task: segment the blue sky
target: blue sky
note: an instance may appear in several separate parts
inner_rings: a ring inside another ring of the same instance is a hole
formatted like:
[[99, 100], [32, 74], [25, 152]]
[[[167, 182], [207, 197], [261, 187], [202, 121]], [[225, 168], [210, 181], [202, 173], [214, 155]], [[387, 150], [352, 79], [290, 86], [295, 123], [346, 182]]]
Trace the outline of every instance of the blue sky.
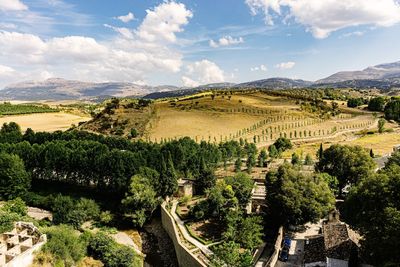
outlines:
[[99, 82], [104, 81], [124, 81], [154, 85], [167, 84], [190, 86], [218, 82], [241, 82], [278, 76], [311, 80], [323, 78], [337, 71], [361, 69], [373, 65], [400, 60], [400, 50], [397, 45], [400, 40], [400, 6], [398, 0], [301, 0], [210, 0], [192, 1], [118, 0], [114, 1], [96, 0], [0, 0], [0, 87], [10, 83], [25, 80], [41, 80], [53, 77]]

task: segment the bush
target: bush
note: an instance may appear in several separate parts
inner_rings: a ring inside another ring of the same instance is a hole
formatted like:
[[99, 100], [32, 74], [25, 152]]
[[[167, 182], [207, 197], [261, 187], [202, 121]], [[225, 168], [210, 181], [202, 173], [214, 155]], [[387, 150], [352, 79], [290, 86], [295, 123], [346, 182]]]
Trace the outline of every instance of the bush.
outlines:
[[194, 206], [190, 208], [189, 214], [195, 218], [196, 220], [200, 220], [202, 219], [208, 214], [209, 210], [209, 204], [207, 200], [202, 200]]
[[43, 247], [43, 252], [52, 254], [56, 262], [61, 262], [65, 266], [75, 266], [76, 263], [84, 257], [85, 253], [85, 245], [82, 239], [80, 239], [78, 234], [70, 227], [63, 225], [55, 226], [48, 228], [45, 232], [48, 238], [47, 243]]
[[21, 216], [26, 216], [27, 214], [28, 209], [24, 201], [20, 198], [16, 198], [16, 199], [6, 202], [2, 208], [3, 211], [10, 213], [15, 213]]
[[135, 254], [134, 250], [126, 246], [121, 245], [116, 243], [111, 237], [101, 232], [100, 232], [95, 235], [89, 240], [88, 249], [87, 249], [89, 256], [99, 260], [104, 263], [108, 267], [132, 267], [141, 266], [141, 258]]
[[0, 233], [2, 233], [10, 231], [14, 228], [14, 222], [18, 221], [20, 218], [19, 214], [2, 211], [0, 209]]
[[94, 201], [89, 199], [81, 198], [77, 201], [68, 196], [58, 195], [54, 200], [52, 207], [53, 213], [53, 220], [54, 224], [67, 224], [71, 225], [75, 228], [79, 227], [86, 221], [93, 220], [97, 219], [100, 213], [100, 209], [98, 205]]

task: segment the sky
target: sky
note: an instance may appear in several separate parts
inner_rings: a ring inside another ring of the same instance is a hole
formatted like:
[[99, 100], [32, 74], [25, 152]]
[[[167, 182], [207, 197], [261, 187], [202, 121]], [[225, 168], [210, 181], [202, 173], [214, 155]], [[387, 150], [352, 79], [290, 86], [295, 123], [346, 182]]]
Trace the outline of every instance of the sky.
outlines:
[[400, 60], [400, 0], [196, 0], [165, 1], [141, 0], [0, 0], [0, 88], [12, 83], [28, 80], [40, 81], [50, 78], [60, 78], [96, 82], [117, 81], [153, 85], [172, 85], [193, 87], [203, 84], [227, 82], [237, 83], [273, 77], [284, 77], [314, 81], [328, 76], [338, 71], [363, 69], [369, 66]]

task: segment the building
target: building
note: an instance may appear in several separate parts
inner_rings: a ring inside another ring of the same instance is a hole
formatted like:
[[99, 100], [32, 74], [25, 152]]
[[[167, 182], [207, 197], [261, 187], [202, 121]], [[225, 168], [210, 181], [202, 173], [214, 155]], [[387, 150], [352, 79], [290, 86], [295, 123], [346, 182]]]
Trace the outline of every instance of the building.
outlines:
[[178, 196], [181, 197], [187, 196], [192, 197], [193, 195], [193, 182], [190, 180], [183, 179], [179, 179], [178, 182]]
[[9, 232], [4, 233], [0, 235], [0, 267], [18, 267], [29, 266], [32, 262], [34, 257], [33, 252], [38, 250], [47, 240], [45, 235], [41, 233], [32, 223], [16, 222], [13, 230]]
[[349, 266], [349, 262], [358, 262], [358, 239], [357, 234], [353, 231], [344, 223], [339, 221], [339, 214], [336, 210], [329, 214], [329, 219], [322, 224], [322, 234], [308, 237], [305, 243], [305, 253], [303, 262], [305, 267], [345, 267]]

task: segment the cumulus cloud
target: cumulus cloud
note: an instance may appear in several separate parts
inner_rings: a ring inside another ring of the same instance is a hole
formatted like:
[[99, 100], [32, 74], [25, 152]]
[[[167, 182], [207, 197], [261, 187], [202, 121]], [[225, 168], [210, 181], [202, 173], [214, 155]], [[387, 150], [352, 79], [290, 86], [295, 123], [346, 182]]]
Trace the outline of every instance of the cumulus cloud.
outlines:
[[186, 74], [182, 78], [182, 82], [184, 86], [193, 87], [206, 84], [225, 82], [224, 74], [223, 70], [219, 66], [213, 62], [208, 60], [201, 60], [188, 65]]
[[20, 11], [27, 10], [28, 8], [26, 5], [19, 0], [1, 0], [0, 3], [0, 11]]
[[228, 46], [243, 43], [244, 41], [242, 37], [236, 38], [231, 37], [233, 36], [223, 36], [225, 37], [221, 37], [219, 40], [213, 41], [215, 40], [210, 40], [209, 43], [210, 46], [214, 48], [216, 48], [222, 46]]
[[274, 66], [277, 68], [283, 70], [292, 69], [295, 65], [297, 63], [293, 62], [289, 61], [291, 62], [283, 62], [276, 65]]
[[262, 65], [250, 68], [250, 69], [252, 72], [259, 71], [267, 72], [268, 70], [267, 66], [263, 64]]
[[273, 24], [276, 17], [283, 19], [284, 23], [289, 18], [293, 18], [296, 22], [301, 24], [317, 38], [327, 38], [332, 32], [349, 27], [363, 25], [371, 25], [381, 27], [385, 27], [392, 26], [400, 22], [400, 3], [396, 0], [342, 0], [340, 1], [334, 0], [245, 0], [250, 9], [252, 14], [255, 15], [261, 11], [264, 13], [266, 24]]
[[117, 19], [125, 23], [127, 23], [135, 19], [135, 17], [133, 13], [130, 12], [126, 15], [124, 15], [116, 17], [116, 19]]
[[[99, 41], [91, 37], [79, 36], [68, 36], [52, 38], [43, 38], [37, 35], [4, 30], [0, 31], [0, 63], [16, 70], [14, 74], [15, 80], [28, 79], [37, 79], [45, 77], [63, 77], [69, 79], [74, 79], [96, 81], [145, 81], [149, 74], [156, 75], [160, 73], [176, 73], [182, 70], [182, 54], [174, 49], [173, 43], [177, 40], [176, 33], [183, 31], [183, 26], [187, 24], [189, 19], [192, 15], [190, 11], [186, 9], [184, 5], [173, 2], [165, 2], [151, 10], [137, 29], [120, 28], [109, 25], [104, 25], [120, 34], [107, 41]], [[158, 29], [154, 18], [158, 18], [162, 26]], [[196, 77], [196, 69], [191, 71]], [[2, 86], [6, 82], [1, 80]], [[167, 15], [171, 10], [172, 14]]]
[[137, 35], [144, 40], [152, 42], [157, 41], [161, 41], [176, 42], [176, 33], [183, 31], [183, 26], [189, 23], [189, 19], [193, 17], [193, 15], [191, 11], [187, 9], [185, 5], [181, 3], [171, 2], [164, 2], [156, 7], [152, 10], [146, 10], [147, 14], [144, 20], [137, 30]]

